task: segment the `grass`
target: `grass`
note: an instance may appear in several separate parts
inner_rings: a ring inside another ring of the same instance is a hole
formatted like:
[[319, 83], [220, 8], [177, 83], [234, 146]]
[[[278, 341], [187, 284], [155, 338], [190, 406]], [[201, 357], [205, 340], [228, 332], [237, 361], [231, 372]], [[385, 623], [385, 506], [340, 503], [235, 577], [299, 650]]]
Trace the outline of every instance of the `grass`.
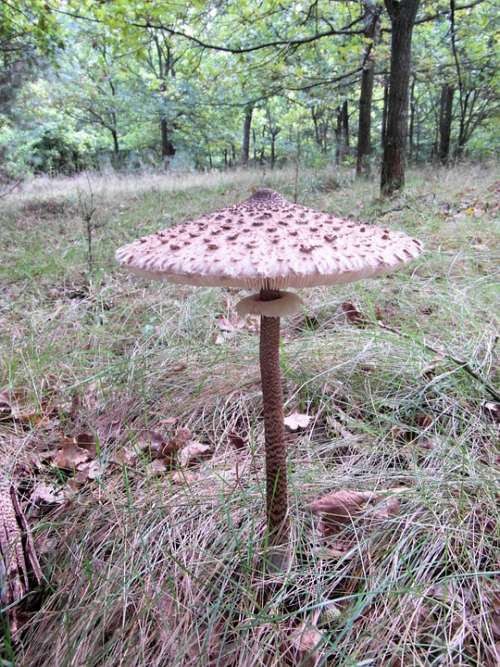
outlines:
[[[1, 387], [17, 392], [28, 417], [0, 421], [0, 446], [6, 472], [19, 483], [46, 579], [20, 606], [24, 625], [16, 642], [5, 632], [1, 650], [4, 666], [219, 665], [452, 666], [495, 665], [498, 658], [498, 428], [495, 402], [484, 385], [498, 383], [497, 339], [498, 335], [498, 177], [493, 166], [471, 166], [411, 172], [405, 195], [391, 201], [379, 201], [375, 182], [352, 182], [349, 174], [303, 173], [298, 200], [312, 206], [407, 231], [425, 241], [426, 253], [404, 271], [376, 280], [303, 292], [309, 319], [299, 315], [283, 323], [282, 365], [287, 411], [307, 412], [312, 418], [308, 428], [288, 438], [293, 533], [291, 561], [285, 573], [272, 576], [261, 571], [264, 491], [262, 463], [263, 431], [257, 365], [257, 336], [252, 327], [221, 333], [216, 316], [232, 317], [237, 291], [171, 286], [134, 279], [117, 268], [112, 257], [117, 246], [140, 235], [244, 198], [254, 185], [265, 184], [293, 195], [293, 174], [244, 172], [176, 177], [165, 175], [90, 177], [96, 208], [93, 271], [88, 275], [85, 235], [77, 198], [89, 196], [88, 179], [37, 179], [2, 202], [0, 260]], [[171, 436], [179, 425], [211, 448], [211, 457], [188, 470], [184, 480], [167, 471], [156, 475], [146, 453], [129, 465], [119, 455], [135, 448], [145, 427]], [[306, 505], [325, 493], [338, 490], [373, 491], [398, 499], [398, 510], [376, 521], [369, 511], [345, 526], [342, 534], [327, 539]], [[80, 483], [51, 464], [51, 456], [64, 437], [91, 431], [98, 440], [99, 475]], [[64, 492], [64, 503], [54, 506], [28, 500], [40, 481]], [[344, 301], [352, 301], [370, 321], [364, 328], [352, 325], [341, 312]], [[464, 359], [483, 380], [476, 380], [445, 354]], [[312, 630], [317, 647], [306, 655], [304, 629]]]

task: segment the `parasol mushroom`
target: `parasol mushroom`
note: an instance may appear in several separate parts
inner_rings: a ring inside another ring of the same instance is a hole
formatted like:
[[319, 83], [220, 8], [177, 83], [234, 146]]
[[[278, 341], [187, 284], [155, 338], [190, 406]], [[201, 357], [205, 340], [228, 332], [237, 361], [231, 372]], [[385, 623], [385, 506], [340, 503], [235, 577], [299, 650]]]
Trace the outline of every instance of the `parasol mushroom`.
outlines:
[[133, 272], [147, 277], [192, 285], [259, 289], [258, 293], [243, 299], [236, 307], [239, 315], [256, 314], [261, 316], [260, 343], [260, 363], [264, 411], [267, 507], [267, 528], [270, 543], [276, 545], [287, 541], [288, 529], [287, 473], [282, 389], [279, 362], [280, 318], [298, 311], [302, 305], [297, 295], [282, 290], [291, 287], [300, 288], [350, 282], [392, 271], [418, 256], [423, 244], [403, 233], [372, 225], [360, 224], [289, 202], [279, 194], [268, 189], [260, 189], [243, 202], [137, 240], [119, 249], [116, 256], [121, 265]]

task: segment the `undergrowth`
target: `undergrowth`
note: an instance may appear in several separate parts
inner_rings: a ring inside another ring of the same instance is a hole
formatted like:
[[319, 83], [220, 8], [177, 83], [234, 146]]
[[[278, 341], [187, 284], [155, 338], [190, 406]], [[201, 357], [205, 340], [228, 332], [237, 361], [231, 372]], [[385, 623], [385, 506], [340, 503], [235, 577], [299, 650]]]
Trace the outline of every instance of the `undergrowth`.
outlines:
[[[293, 536], [286, 571], [272, 574], [265, 568], [264, 526], [263, 429], [257, 357], [257, 323], [234, 320], [238, 291], [153, 284], [127, 276], [113, 262], [114, 249], [135, 237], [247, 197], [252, 186], [264, 184], [293, 195], [293, 180], [288, 172], [193, 176], [182, 180], [167, 176], [40, 180], [2, 202], [0, 280], [1, 384], [13, 406], [0, 424], [2, 465], [19, 488], [41, 561], [45, 581], [19, 604], [20, 632], [12, 638], [6, 626], [1, 651], [4, 665], [52, 666], [329, 665], [334, 666], [497, 665], [500, 634], [498, 579], [498, 404], [489, 390], [498, 384], [498, 228], [499, 185], [493, 168], [469, 167], [413, 172], [404, 196], [379, 201], [375, 182], [353, 182], [349, 176], [310, 172], [303, 174], [298, 199], [307, 205], [407, 231], [425, 241], [426, 253], [402, 272], [372, 281], [304, 291], [305, 313], [283, 322], [282, 366], [287, 413], [308, 414], [309, 426], [288, 436]], [[339, 490], [372, 491], [398, 502], [384, 518], [366, 511], [329, 537], [308, 506], [321, 495]], [[182, 429], [207, 448], [208, 455], [181, 470], [156, 467], [141, 443], [146, 428], [171, 439]], [[53, 462], [62, 441], [89, 432], [96, 442], [96, 474], [79, 476]], [[91, 187], [96, 208], [93, 272], [88, 274], [86, 238], [76, 195]], [[362, 323], [345, 316], [346, 302], [363, 314]], [[32, 493], [42, 483], [54, 497], [37, 500]], [[302, 649], [312, 635], [316, 644], [307, 655]]]

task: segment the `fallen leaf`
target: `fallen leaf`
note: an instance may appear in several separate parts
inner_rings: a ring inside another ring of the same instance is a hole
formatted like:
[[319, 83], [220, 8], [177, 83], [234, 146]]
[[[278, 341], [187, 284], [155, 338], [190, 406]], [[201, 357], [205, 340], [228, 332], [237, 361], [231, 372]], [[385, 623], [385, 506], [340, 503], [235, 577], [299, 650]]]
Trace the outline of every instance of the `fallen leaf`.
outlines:
[[425, 429], [429, 428], [433, 423], [434, 420], [432, 416], [424, 413], [419, 413], [416, 417], [416, 423], [420, 428]]
[[307, 428], [312, 418], [311, 416], [295, 412], [284, 418], [284, 423], [290, 430], [295, 431], [295, 430]]
[[88, 480], [94, 480], [102, 477], [104, 470], [103, 466], [99, 462], [94, 460], [95, 461], [86, 462], [78, 465], [77, 469], [77, 473], [75, 477], [77, 482], [84, 483]]
[[168, 371], [176, 373], [181, 372], [187, 368], [187, 364], [183, 362], [177, 362], [179, 363], [172, 364], [168, 369]]
[[[367, 521], [373, 523], [386, 520], [398, 514], [400, 510], [400, 499], [392, 496], [386, 497], [374, 492], [362, 492], [342, 490], [324, 496], [308, 505], [308, 509], [321, 517], [318, 527], [319, 532], [324, 536], [332, 536], [342, 531], [345, 526], [351, 523], [352, 519], [359, 517], [369, 504], [378, 506], [366, 516]], [[340, 545], [338, 550], [340, 555], [351, 547], [349, 543], [345, 545]], [[402, 489], [396, 489], [395, 492]]]
[[341, 304], [342, 311], [343, 311], [349, 323], [350, 323], [356, 326], [365, 326], [367, 323], [365, 316], [360, 312], [352, 302], [346, 301]]
[[178, 470], [173, 473], [170, 478], [174, 484], [189, 484], [196, 481], [200, 478], [198, 473], [186, 470]]
[[25, 405], [26, 396], [26, 392], [22, 390], [16, 390], [12, 391], [5, 389], [0, 392], [0, 420], [7, 419], [20, 422], [30, 422], [41, 416], [38, 410], [33, 407]]
[[123, 465], [130, 466], [136, 463], [138, 458], [137, 454], [134, 450], [124, 447], [117, 450], [111, 457], [111, 461], [119, 465]]
[[168, 428], [175, 425], [178, 421], [178, 417], [171, 417], [160, 420], [159, 425], [165, 428]]
[[245, 330], [253, 332], [258, 331], [259, 325], [259, 320], [257, 317], [249, 315], [241, 319], [236, 313], [229, 317], [221, 316], [217, 318], [217, 325], [220, 332], [215, 337], [215, 344], [219, 345], [224, 343], [227, 339], [231, 338], [239, 332]]
[[67, 440], [61, 448], [57, 450], [55, 457], [53, 459], [53, 464], [57, 467], [62, 469], [73, 470], [80, 464], [88, 461], [91, 457], [90, 453], [86, 450], [81, 448], [74, 444], [72, 440]]
[[179, 451], [179, 459], [181, 466], [186, 467], [199, 462], [207, 456], [211, 450], [210, 446], [201, 443], [196, 441], [190, 441]]
[[41, 483], [39, 483], [34, 486], [29, 499], [33, 505], [42, 504], [61, 504], [64, 500], [64, 496], [62, 491], [57, 489], [52, 485]]
[[303, 623], [294, 630], [290, 637], [291, 644], [295, 655], [296, 664], [301, 665], [301, 667], [315, 667], [319, 664], [321, 657], [319, 649], [324, 639], [322, 634], [315, 625]]
[[176, 431], [173, 439], [176, 443], [178, 447], [182, 447], [191, 439], [192, 435], [191, 431], [185, 427], [179, 427]]
[[87, 451], [92, 458], [96, 456], [97, 450], [97, 444], [94, 435], [91, 433], [82, 432], [73, 437], [73, 441], [76, 446]]
[[235, 431], [230, 431], [228, 434], [229, 442], [235, 449], [240, 450], [245, 448], [247, 443], [245, 439]]
[[150, 474], [155, 475], [160, 475], [172, 469], [171, 460], [163, 458], [158, 458], [153, 460], [148, 466], [148, 470]]
[[144, 430], [139, 433], [138, 438], [137, 445], [141, 451], [149, 451], [150, 455], [153, 452], [160, 455], [162, 448], [167, 444], [162, 434], [155, 431], [149, 430]]
[[359, 513], [366, 504], [373, 501], [376, 497], [375, 492], [362, 492], [343, 490], [328, 494], [317, 500], [309, 504], [308, 508], [315, 514], [326, 514], [330, 517], [334, 518], [340, 523], [346, 523], [352, 517]]
[[482, 406], [483, 410], [488, 417], [494, 422], [499, 423], [500, 421], [500, 402], [492, 401], [486, 401]]

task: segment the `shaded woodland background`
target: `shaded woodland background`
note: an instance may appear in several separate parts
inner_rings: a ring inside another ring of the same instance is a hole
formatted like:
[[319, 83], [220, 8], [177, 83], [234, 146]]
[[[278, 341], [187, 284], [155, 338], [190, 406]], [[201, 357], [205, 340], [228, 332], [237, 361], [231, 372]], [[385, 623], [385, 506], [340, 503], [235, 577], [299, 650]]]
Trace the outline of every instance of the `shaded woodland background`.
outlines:
[[238, 165], [257, 164], [271, 169], [292, 161], [316, 168], [331, 164], [355, 166], [358, 175], [381, 172], [382, 190], [390, 193], [402, 187], [406, 163], [438, 162], [444, 164], [463, 158], [483, 159], [494, 155], [498, 145], [495, 124], [498, 120], [498, 11], [492, 0], [402, 0], [359, 0], [295, 2], [223, 0], [184, 3], [117, 0], [112, 2], [20, 0], [0, 3], [0, 147], [2, 179], [6, 182], [32, 174], [70, 174], [89, 169], [230, 169]]

